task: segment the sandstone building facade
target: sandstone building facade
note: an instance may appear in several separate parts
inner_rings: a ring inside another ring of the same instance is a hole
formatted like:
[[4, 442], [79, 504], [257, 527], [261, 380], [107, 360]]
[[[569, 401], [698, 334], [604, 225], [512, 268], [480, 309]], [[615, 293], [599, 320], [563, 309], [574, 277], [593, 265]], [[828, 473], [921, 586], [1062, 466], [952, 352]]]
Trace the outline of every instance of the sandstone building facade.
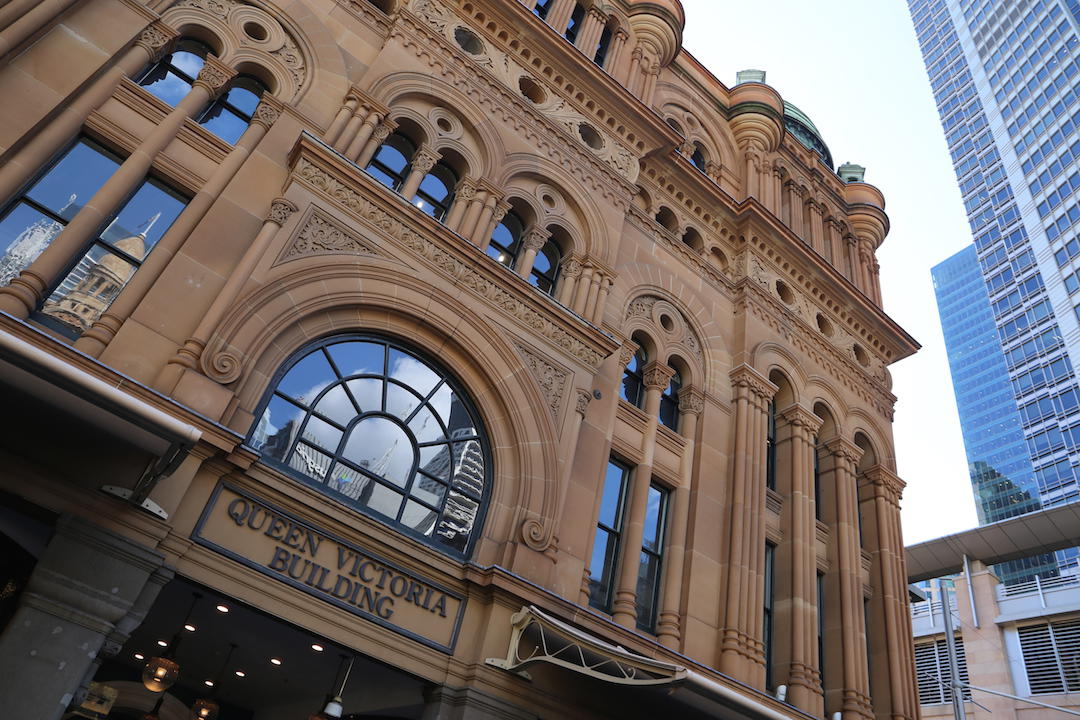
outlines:
[[313, 714], [375, 718], [825, 717], [911, 719], [918, 717], [891, 425], [893, 403], [887, 366], [918, 347], [882, 310], [875, 252], [889, 229], [882, 195], [848, 165], [839, 176], [813, 123], [761, 81], [725, 87], [680, 46], [685, 14], [678, 0], [290, 0], [13, 0], [0, 8], [0, 365], [8, 426], [0, 445], [4, 590], [0, 600], [0, 693], [11, 717], [212, 717], [270, 720]]

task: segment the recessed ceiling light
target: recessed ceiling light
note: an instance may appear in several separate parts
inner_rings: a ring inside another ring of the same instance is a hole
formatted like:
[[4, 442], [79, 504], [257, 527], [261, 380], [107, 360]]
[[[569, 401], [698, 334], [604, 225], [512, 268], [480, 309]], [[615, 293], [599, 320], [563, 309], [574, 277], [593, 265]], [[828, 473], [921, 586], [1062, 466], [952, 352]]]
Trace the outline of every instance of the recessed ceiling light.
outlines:
[[167, 642], [163, 640], [158, 640], [156, 644], [163, 648], [168, 646], [168, 642]]
[[229, 608], [222, 604], [220, 604], [216, 606], [217, 610], [222, 613], [227, 613], [229, 612]]
[[236, 676], [242, 678], [246, 677], [246, 673], [244, 671], [240, 670], [236, 670], [235, 673]]
[[282, 660], [278, 658], [270, 658], [270, 661], [272, 665], [278, 666], [282, 665]]
[[135, 653], [134, 655], [135, 659], [140, 660], [140, 661], [145, 659], [144, 655], [140, 653]]
[[311, 645], [311, 649], [317, 652], [321, 652], [325, 649], [321, 645], [316, 643]]
[[184, 625], [184, 629], [189, 632], [196, 632], [196, 627], [192, 624], [188, 623]]
[[208, 679], [204, 681], [204, 684], [209, 687], [213, 687], [215, 685], [214, 684], [213, 680]]

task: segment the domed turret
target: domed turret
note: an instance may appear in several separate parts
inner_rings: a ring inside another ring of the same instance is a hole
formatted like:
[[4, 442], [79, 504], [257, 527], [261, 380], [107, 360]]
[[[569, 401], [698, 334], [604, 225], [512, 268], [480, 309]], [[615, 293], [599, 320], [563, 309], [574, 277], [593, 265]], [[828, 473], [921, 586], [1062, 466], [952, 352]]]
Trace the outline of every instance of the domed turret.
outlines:
[[833, 169], [833, 160], [831, 154], [820, 133], [808, 116], [797, 107], [785, 100], [784, 105], [784, 121], [786, 129], [807, 148], [817, 153], [826, 165]]
[[685, 24], [685, 12], [679, 0], [631, 0], [628, 12], [632, 29], [639, 40], [651, 44], [661, 66], [666, 66], [672, 62], [681, 47], [683, 31]]

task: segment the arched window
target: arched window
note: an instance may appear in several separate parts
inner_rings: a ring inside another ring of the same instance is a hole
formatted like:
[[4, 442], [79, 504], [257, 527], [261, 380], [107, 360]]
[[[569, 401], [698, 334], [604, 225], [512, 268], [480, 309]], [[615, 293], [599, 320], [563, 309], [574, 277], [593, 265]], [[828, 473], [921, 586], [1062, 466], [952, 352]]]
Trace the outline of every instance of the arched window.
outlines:
[[399, 342], [375, 336], [353, 335], [328, 338], [309, 346], [283, 366], [260, 409], [260, 417], [248, 439], [266, 462], [286, 471], [336, 499], [443, 550], [462, 555], [468, 554], [482, 516], [490, 475], [489, 448], [479, 416], [455, 379], [437, 364]]
[[501, 222], [496, 226], [487, 249], [487, 254], [508, 267], [513, 267], [521, 246], [521, 241], [524, 231], [524, 221], [516, 211], [510, 210], [506, 214]]
[[139, 79], [138, 83], [152, 94], [171, 106], [175, 106], [190, 90], [205, 62], [205, 57], [212, 52], [208, 46], [193, 39], [183, 39], [178, 42], [175, 50], [150, 67]]
[[265, 86], [256, 78], [249, 76], [239, 76], [233, 80], [229, 90], [223, 94], [199, 116], [198, 122], [219, 137], [230, 143], [235, 143], [248, 127], [262, 95], [266, 90]]
[[603, 67], [609, 50], [613, 35], [611, 26], [607, 25], [603, 30], [597, 45], [594, 55], [594, 62], [601, 67]]
[[532, 12], [541, 19], [546, 21], [546, 19], [555, 0], [537, 0]]
[[691, 163], [702, 172], [705, 172], [706, 168], [706, 159], [701, 146], [695, 143], [693, 152], [690, 158]]
[[639, 349], [632, 358], [625, 369], [620, 390], [620, 397], [633, 405], [640, 408], [644, 400], [643, 368], [648, 361], [644, 351]]
[[440, 220], [446, 215], [452, 203], [454, 191], [458, 182], [458, 177], [451, 167], [443, 162], [437, 162], [421, 182], [416, 195], [412, 200], [413, 204], [424, 212]]
[[563, 33], [565, 38], [571, 43], [575, 43], [583, 23], [586, 11], [584, 5], [578, 1], [574, 7], [568, 25]]
[[395, 132], [389, 136], [379, 148], [365, 170], [380, 182], [395, 191], [401, 187], [408, 176], [411, 162], [413, 157], [417, 151], [417, 145], [407, 136], [400, 132]]
[[661, 395], [659, 414], [659, 418], [661, 423], [674, 431], [678, 432], [679, 416], [679, 406], [678, 395], [681, 388], [681, 377], [677, 371], [672, 376], [668, 386]]
[[554, 241], [548, 240], [537, 254], [529, 278], [529, 282], [544, 292], [550, 294], [554, 292], [561, 256], [560, 250]]

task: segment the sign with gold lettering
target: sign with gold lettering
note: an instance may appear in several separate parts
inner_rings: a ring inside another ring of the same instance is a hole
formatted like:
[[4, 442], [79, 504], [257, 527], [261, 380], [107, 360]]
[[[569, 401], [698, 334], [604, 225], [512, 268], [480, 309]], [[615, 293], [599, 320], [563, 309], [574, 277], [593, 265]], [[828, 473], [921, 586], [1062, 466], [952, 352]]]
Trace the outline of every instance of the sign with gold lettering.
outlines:
[[364, 549], [340, 539], [232, 485], [222, 483], [216, 487], [191, 537], [194, 541], [275, 579], [443, 652], [452, 653], [465, 607], [463, 596], [385, 560]]

